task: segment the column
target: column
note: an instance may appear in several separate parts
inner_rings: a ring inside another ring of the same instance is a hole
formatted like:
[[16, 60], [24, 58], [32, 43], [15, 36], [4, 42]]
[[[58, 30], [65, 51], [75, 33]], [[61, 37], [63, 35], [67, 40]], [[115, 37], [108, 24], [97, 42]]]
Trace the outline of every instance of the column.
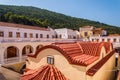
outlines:
[[19, 62], [22, 62], [22, 48], [19, 48]]
[[0, 50], [0, 64], [4, 64], [4, 50], [5, 52], [4, 45], [3, 47], [1, 43]]
[[33, 53], [34, 55], [36, 51], [36, 47], [34, 46], [33, 46]]

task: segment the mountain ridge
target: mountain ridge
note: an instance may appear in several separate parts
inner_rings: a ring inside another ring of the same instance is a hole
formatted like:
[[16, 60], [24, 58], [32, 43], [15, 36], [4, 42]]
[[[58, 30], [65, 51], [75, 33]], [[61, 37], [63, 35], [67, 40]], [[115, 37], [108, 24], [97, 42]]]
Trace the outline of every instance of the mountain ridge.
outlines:
[[60, 13], [51, 11], [44, 9], [39, 8], [32, 6], [19, 6], [13, 5], [15, 6], [11, 5], [0, 5], [0, 21], [7, 22], [17, 23], [21, 24], [30, 25], [37, 26], [41, 26], [45, 27], [49, 26], [53, 28], [66, 28], [78, 30], [79, 28], [80, 27], [88, 25], [98, 27], [100, 27], [108, 31], [109, 34], [113, 34], [116, 33], [120, 34], [120, 27], [115, 26], [111, 25], [110, 25], [96, 21], [94, 21], [86, 19], [73, 17]]

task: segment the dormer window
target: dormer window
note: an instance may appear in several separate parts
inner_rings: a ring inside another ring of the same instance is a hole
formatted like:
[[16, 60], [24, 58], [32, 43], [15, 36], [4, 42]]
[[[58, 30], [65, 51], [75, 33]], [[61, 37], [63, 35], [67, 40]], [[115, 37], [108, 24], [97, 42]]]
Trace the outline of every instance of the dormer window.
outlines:
[[54, 63], [54, 56], [49, 55], [48, 57], [47, 55], [47, 63], [53, 65]]

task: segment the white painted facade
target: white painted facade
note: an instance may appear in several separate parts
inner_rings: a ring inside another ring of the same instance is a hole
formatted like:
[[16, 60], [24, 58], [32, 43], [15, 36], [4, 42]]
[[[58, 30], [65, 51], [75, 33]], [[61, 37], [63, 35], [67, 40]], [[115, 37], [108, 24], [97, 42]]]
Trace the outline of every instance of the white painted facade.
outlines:
[[13, 36], [12, 38], [16, 38], [16, 32], [20, 32], [20, 38], [25, 38], [24, 35], [24, 33], [27, 33], [27, 38], [30, 38], [30, 35], [28, 34], [32, 33], [33, 34], [33, 38], [36, 38], [36, 34], [38, 34], [38, 38], [40, 38], [40, 34], [43, 34], [43, 38], [47, 38], [47, 35], [49, 35], [49, 38], [52, 38], [52, 36], [55, 36], [55, 32], [51, 30], [33, 30], [28, 28], [28, 29], [23, 28], [11, 27], [4, 26], [0, 26], [0, 31], [3, 31], [4, 33], [4, 38], [9, 38], [9, 32], [12, 32]]
[[[78, 36], [80, 36], [78, 31], [73, 31], [75, 30], [64, 28], [60, 28], [62, 29], [55, 29], [55, 31], [59, 38], [66, 39], [76, 39], [80, 37]], [[61, 36], [61, 37], [60, 38], [60, 36]]]
[[120, 47], [120, 36], [100, 36], [102, 37], [96, 36], [91, 36], [89, 39], [89, 41], [94, 41], [103, 42], [101, 41], [107, 42], [111, 42], [112, 43], [114, 48], [119, 47]]
[[102, 35], [101, 33], [102, 36], [107, 35], [107, 31], [106, 30], [102, 30]]

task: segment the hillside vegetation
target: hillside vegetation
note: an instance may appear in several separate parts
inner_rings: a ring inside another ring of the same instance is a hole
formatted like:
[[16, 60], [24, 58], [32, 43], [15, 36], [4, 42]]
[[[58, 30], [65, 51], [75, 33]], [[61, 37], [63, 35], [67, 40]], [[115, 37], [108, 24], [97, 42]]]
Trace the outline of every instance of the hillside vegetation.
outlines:
[[50, 11], [43, 9], [38, 8], [30, 6], [12, 6], [4, 5], [0, 5], [0, 21], [7, 22], [17, 23], [21, 24], [30, 25], [36, 26], [45, 27], [49, 26], [53, 28], [66, 28], [64, 27], [71, 29], [77, 29], [78, 31], [79, 27], [80, 27], [88, 25], [98, 27], [100, 27], [108, 31], [108, 33], [116, 33], [120, 34], [120, 27], [113, 26], [106, 24], [98, 22], [85, 19], [79, 18], [77, 18], [73, 17], [58, 13]]

